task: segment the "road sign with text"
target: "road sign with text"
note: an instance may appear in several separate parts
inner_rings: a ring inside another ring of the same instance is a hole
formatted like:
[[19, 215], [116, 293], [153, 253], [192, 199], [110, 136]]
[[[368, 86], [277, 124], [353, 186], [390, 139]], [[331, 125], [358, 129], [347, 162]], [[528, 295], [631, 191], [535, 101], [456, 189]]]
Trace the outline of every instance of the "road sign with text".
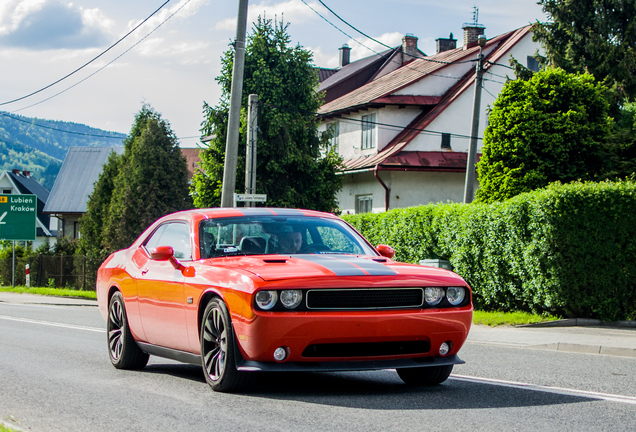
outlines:
[[37, 195], [0, 194], [0, 240], [33, 241], [36, 239]]

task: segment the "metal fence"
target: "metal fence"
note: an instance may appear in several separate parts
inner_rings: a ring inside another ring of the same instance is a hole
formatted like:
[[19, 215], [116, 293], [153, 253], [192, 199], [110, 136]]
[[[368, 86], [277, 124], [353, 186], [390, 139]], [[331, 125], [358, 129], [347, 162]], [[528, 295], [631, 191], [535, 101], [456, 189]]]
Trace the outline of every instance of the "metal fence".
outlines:
[[68, 288], [83, 290], [95, 290], [95, 286], [97, 271], [102, 261], [90, 258], [83, 255], [40, 255], [32, 257], [15, 257], [15, 275], [12, 275], [12, 257], [0, 259], [0, 286], [11, 286], [13, 277], [15, 277], [15, 286], [26, 284], [26, 265], [29, 264], [30, 283], [31, 287], [45, 287]]

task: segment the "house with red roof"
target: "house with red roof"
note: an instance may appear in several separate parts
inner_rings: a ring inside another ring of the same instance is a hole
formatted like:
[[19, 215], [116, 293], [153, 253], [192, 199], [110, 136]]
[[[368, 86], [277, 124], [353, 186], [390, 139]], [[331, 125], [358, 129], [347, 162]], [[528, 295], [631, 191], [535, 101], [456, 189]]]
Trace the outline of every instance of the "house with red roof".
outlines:
[[[485, 31], [483, 24], [464, 24], [464, 43], [459, 48], [453, 36], [437, 39], [437, 53], [426, 56], [417, 47], [417, 37], [406, 35], [401, 46], [355, 62], [349, 62], [349, 47], [341, 48], [341, 67], [336, 71], [321, 73], [320, 91], [324, 92], [326, 102], [319, 110], [320, 130], [331, 128], [334, 134], [332, 144], [344, 159], [343, 188], [338, 195], [340, 209], [345, 213], [379, 212], [397, 208], [437, 202], [462, 202], [471, 125], [477, 57], [480, 49], [476, 41]], [[483, 133], [488, 121], [488, 109], [494, 102], [508, 76], [515, 78], [508, 61], [511, 56], [531, 69], [538, 70], [534, 56], [540, 47], [532, 38], [530, 25], [489, 39], [482, 49], [485, 59], [480, 111], [477, 158], [481, 150]]]

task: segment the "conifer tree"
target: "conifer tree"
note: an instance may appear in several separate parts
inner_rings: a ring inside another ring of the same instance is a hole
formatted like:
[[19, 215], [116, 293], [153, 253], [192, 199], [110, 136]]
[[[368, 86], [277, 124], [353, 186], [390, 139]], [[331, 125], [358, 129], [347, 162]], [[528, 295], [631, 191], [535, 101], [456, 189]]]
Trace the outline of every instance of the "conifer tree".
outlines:
[[161, 216], [180, 210], [192, 208], [192, 202], [189, 191], [186, 161], [180, 150], [177, 140], [168, 122], [162, 119], [161, 115], [145, 104], [137, 115], [129, 136], [124, 140], [125, 150], [118, 173], [113, 182], [113, 192], [107, 217], [104, 221], [103, 238], [105, 247], [111, 251], [127, 247], [152, 223]]
[[[322, 102], [322, 98], [316, 91], [318, 76], [312, 64], [312, 54], [300, 46], [291, 46], [287, 29], [288, 25], [259, 18], [247, 39], [238, 160], [236, 187], [238, 192], [242, 192], [244, 187], [247, 103], [249, 94], [256, 94], [259, 98], [259, 106], [256, 193], [268, 194], [267, 207], [296, 207], [332, 211], [337, 208], [336, 193], [341, 188], [342, 176], [336, 176], [342, 158], [328, 148], [328, 134], [318, 134], [316, 113]], [[219, 205], [222, 186], [229, 100], [231, 86], [233, 59], [233, 50], [229, 49], [222, 58], [222, 73], [217, 79], [223, 90], [222, 98], [216, 108], [204, 103], [205, 120], [202, 125], [202, 134], [215, 136], [208, 148], [201, 152], [201, 168], [195, 175], [193, 182], [194, 203], [198, 207], [211, 207]]]

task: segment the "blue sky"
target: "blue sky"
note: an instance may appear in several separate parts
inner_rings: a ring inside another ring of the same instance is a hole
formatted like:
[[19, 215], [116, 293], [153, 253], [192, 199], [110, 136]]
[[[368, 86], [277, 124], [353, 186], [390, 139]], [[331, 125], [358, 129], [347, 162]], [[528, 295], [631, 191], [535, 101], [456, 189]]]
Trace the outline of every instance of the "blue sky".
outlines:
[[[183, 146], [195, 146], [199, 132], [203, 101], [216, 106], [221, 92], [214, 78], [219, 75], [221, 56], [235, 36], [238, 0], [171, 0], [162, 10], [121, 43], [93, 63], [59, 84], [24, 100], [0, 106], [1, 110], [32, 117], [81, 123], [108, 130], [128, 133], [136, 114], [144, 103], [150, 104], [169, 121]], [[166, 0], [79, 0], [72, 2], [56, 0], [0, 0], [0, 62], [1, 68], [0, 103], [22, 97], [55, 82], [99, 54], [156, 10]], [[479, 8], [478, 22], [486, 26], [486, 36], [491, 37], [546, 18], [535, 0], [479, 1], [455, 0], [451, 2], [419, 0], [322, 0], [337, 14], [362, 32], [390, 46], [397, 46], [406, 32], [417, 36], [420, 49], [429, 55], [435, 52], [435, 39], [453, 34], [461, 43], [463, 22], [472, 22], [474, 6]], [[368, 56], [381, 48], [340, 21], [316, 0], [251, 0], [249, 4], [248, 29], [259, 14], [290, 23], [289, 32], [293, 42], [313, 51], [316, 66], [337, 67], [339, 47], [346, 43], [351, 47], [352, 60]]]

